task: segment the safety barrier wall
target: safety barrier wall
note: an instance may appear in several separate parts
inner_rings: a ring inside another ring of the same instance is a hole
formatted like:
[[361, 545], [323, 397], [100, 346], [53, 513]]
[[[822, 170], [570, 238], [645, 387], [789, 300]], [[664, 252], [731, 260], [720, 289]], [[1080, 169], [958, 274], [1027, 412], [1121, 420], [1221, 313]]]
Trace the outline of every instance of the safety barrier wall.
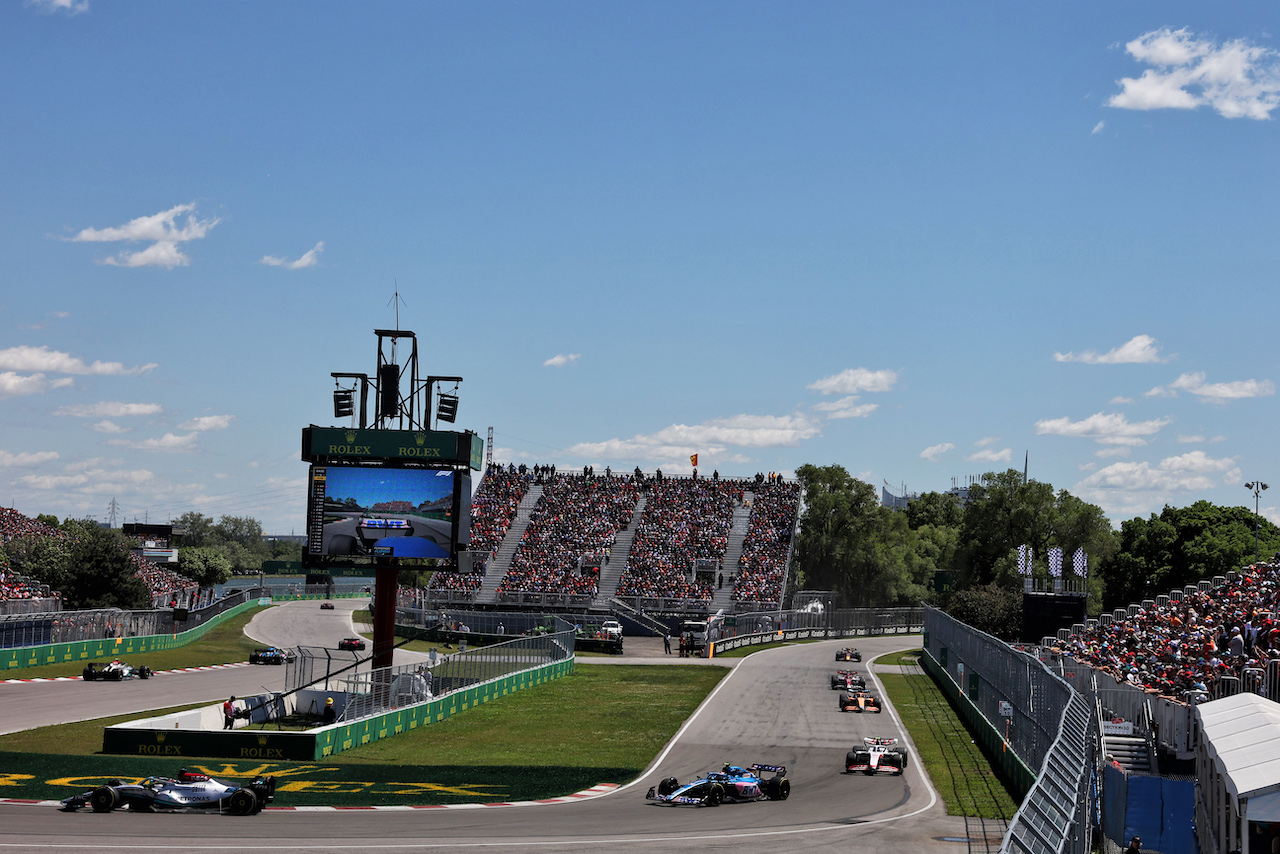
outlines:
[[302, 732], [241, 729], [230, 731], [200, 731], [177, 729], [161, 724], [154, 729], [131, 726], [108, 727], [104, 731], [103, 752], [113, 754], [161, 756], [180, 758], [196, 757], [282, 761], [311, 761], [447, 719], [454, 714], [573, 673], [574, 660], [569, 658], [498, 678], [483, 684], [471, 686], [428, 702], [395, 710], [373, 717]]
[[1095, 752], [1093, 736], [1097, 726], [1093, 698], [1086, 698], [1035, 658], [926, 605], [922, 665], [939, 684], [1008, 785], [1025, 798], [1004, 839], [1001, 851], [1064, 854], [1088, 854], [1092, 840], [1092, 815], [1095, 797], [1089, 790]]
[[[884, 615], [882, 610], [868, 609], [865, 620], [849, 619], [842, 627], [818, 626], [750, 632], [745, 634], [723, 635], [708, 644], [708, 657], [740, 648], [784, 641], [808, 639], [834, 639], [864, 637], [887, 634], [916, 634], [923, 630], [923, 609], [896, 609], [912, 612], [889, 620], [879, 619]], [[733, 631], [738, 627], [729, 627], [719, 631]]]
[[225, 620], [257, 605], [258, 599], [251, 599], [222, 611], [195, 628], [172, 634], [146, 635], [127, 637], [109, 637], [100, 639], [0, 650], [0, 672], [28, 667], [89, 660], [173, 649], [203, 637], [208, 631]]

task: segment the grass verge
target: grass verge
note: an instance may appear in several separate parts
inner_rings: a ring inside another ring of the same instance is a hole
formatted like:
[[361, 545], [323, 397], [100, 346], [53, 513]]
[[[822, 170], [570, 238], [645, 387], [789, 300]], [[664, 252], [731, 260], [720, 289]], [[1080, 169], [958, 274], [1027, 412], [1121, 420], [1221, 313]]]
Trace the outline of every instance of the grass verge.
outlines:
[[[127, 656], [127, 662], [135, 666], [145, 665], [157, 670], [162, 670], [246, 661], [253, 650], [262, 646], [244, 635], [244, 628], [262, 608], [254, 607], [209, 630], [201, 639], [185, 646], [169, 650]], [[16, 669], [7, 673], [8, 678], [51, 678], [61, 676], [80, 676], [84, 668], [85, 661], [71, 662]]]
[[[279, 805], [437, 804], [479, 800], [523, 800], [562, 796], [602, 782], [623, 783], [639, 775], [728, 670], [695, 666], [622, 666], [579, 668], [574, 674], [456, 715], [442, 722], [328, 758], [322, 763], [244, 763], [186, 758], [186, 766], [233, 779], [269, 772], [280, 777]], [[98, 754], [105, 724], [140, 717], [133, 715], [28, 731], [0, 737], [0, 798], [61, 798], [92, 785], [92, 781], [65, 782], [69, 775], [129, 776], [174, 775], [174, 761]]]
[[[951, 707], [935, 682], [922, 670], [912, 666], [904, 675], [878, 673], [886, 693], [910, 734], [919, 754], [918, 760], [928, 772], [950, 815], [1009, 820], [1015, 813], [1019, 805], [996, 775], [991, 765]], [[876, 661], [888, 664], [915, 664], [920, 651], [913, 653], [894, 653]]]

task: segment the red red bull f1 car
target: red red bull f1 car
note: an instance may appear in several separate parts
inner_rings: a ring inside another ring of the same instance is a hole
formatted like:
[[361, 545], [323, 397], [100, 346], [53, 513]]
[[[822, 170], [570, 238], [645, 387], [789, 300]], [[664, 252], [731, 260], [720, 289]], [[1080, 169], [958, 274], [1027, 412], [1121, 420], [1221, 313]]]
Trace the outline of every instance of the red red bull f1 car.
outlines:
[[856, 648], [842, 648], [835, 653], [835, 661], [852, 662], [862, 662], [862, 655]]

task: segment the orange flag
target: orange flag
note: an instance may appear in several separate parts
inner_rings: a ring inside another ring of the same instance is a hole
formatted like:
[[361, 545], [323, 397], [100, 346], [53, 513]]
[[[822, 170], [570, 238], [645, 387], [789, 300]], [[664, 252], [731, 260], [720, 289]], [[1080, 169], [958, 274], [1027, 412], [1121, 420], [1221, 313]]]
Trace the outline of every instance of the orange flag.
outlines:
[[691, 463], [695, 468], [698, 464], [698, 454], [694, 453], [696, 454], [691, 455], [690, 458]]

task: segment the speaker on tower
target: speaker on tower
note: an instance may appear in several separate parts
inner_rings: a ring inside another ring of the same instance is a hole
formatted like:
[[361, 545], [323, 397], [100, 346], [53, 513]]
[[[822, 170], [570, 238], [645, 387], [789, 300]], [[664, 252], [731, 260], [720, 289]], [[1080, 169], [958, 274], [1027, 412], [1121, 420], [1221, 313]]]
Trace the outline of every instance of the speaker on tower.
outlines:
[[400, 399], [398, 386], [399, 378], [399, 368], [396, 364], [382, 364], [378, 369], [379, 413], [379, 418], [388, 418], [398, 414]]

